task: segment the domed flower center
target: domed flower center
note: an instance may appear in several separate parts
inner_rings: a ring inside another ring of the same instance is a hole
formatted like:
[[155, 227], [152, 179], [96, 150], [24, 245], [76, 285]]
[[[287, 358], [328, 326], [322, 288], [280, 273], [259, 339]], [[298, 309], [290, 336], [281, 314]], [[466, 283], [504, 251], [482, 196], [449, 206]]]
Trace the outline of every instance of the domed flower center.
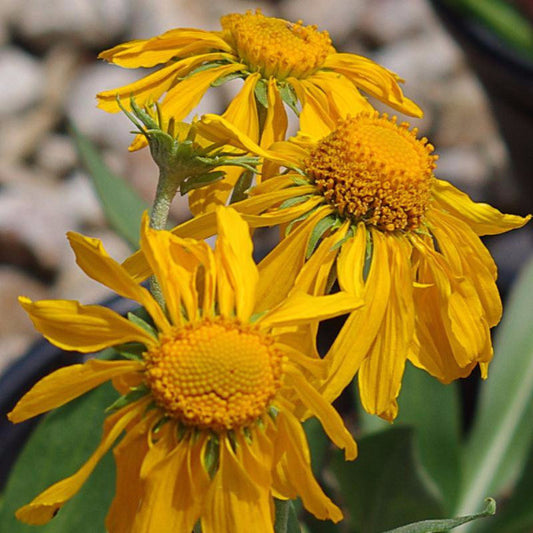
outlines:
[[159, 345], [145, 353], [146, 369], [146, 380], [157, 403], [170, 416], [185, 424], [203, 429], [211, 429], [218, 432], [250, 425], [264, 413], [281, 385], [283, 354], [273, 346], [273, 339], [261, 333], [254, 327], [219, 318], [214, 320], [205, 320], [201, 323], [170, 332], [162, 337]]
[[417, 129], [410, 131], [407, 123], [397, 124], [385, 115], [381, 116], [377, 112], [361, 114], [345, 120], [339, 124], [336, 130], [318, 142], [305, 162], [306, 173], [315, 183], [328, 202], [334, 205], [340, 215], [375, 226], [383, 231], [413, 230], [419, 227], [429, 204], [435, 162], [438, 156], [432, 154], [433, 148], [426, 138], [416, 139]]
[[316, 26], [303, 26], [301, 21], [292, 23], [282, 19], [266, 17], [259, 12], [253, 13], [227, 15], [221, 18], [222, 28], [229, 33], [240, 58], [254, 72], [258, 71], [266, 78], [273, 76], [279, 79], [283, 79], [289, 76], [303, 78], [311, 74], [321, 67], [331, 50], [331, 40], [327, 32], [319, 32]]

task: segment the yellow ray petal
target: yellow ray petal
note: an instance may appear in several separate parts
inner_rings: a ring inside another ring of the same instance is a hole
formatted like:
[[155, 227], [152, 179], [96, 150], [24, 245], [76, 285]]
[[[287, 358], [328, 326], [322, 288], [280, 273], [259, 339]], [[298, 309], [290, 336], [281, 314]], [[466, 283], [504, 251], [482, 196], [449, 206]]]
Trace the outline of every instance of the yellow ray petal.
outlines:
[[39, 331], [51, 342], [62, 349], [78, 351], [85, 353], [94, 352], [113, 346], [127, 342], [139, 342], [149, 346], [154, 345], [156, 341], [149, 333], [109, 309], [99, 306], [92, 305], [84, 306], [75, 301], [61, 300], [44, 300], [33, 302], [28, 298], [20, 297], [19, 301], [30, 317], [35, 327]]
[[174, 58], [187, 56], [211, 50], [218, 50], [231, 53], [233, 48], [214, 32], [188, 28], [180, 28], [170, 30], [154, 38], [143, 40], [135, 40], [123, 43], [100, 53], [97, 57], [125, 68], [137, 68], [142, 67], [149, 68], [166, 62]]
[[[175, 448], [164, 456], [151, 470], [144, 484], [141, 504], [137, 511], [132, 533], [150, 533], [158, 531], [191, 531], [200, 515], [201, 502], [191, 490], [191, 483], [187, 470], [187, 457], [191, 443], [189, 439], [183, 439]], [[159, 443], [154, 444], [156, 448]]]
[[228, 74], [242, 70], [243, 65], [234, 63], [217, 67], [198, 72], [177, 83], [174, 87], [169, 90], [164, 98], [161, 102], [161, 107], [162, 113], [169, 117], [173, 117], [177, 121], [181, 121], [196, 107], [207, 90], [217, 79]]
[[272, 327], [305, 324], [313, 320], [320, 321], [347, 313], [362, 306], [363, 302], [362, 298], [344, 292], [323, 296], [314, 296], [298, 291], [290, 294], [286, 300], [262, 317], [258, 323], [263, 327], [268, 328]]
[[301, 400], [312, 413], [317, 417], [326, 433], [337, 446], [345, 451], [345, 459], [350, 460], [356, 459], [357, 454], [357, 446], [353, 438], [347, 430], [339, 414], [301, 374], [301, 373], [287, 365], [287, 370], [288, 381]]
[[319, 138], [326, 137], [335, 127], [335, 120], [331, 117], [327, 97], [317, 87], [296, 78], [288, 78], [287, 80], [294, 89], [302, 106], [300, 114], [299, 128], [304, 133]]
[[159, 329], [165, 329], [169, 326], [168, 321], [159, 305], [148, 291], [137, 283], [122, 266], [108, 255], [99, 239], [89, 238], [70, 231], [67, 235], [71, 246], [76, 256], [76, 261], [79, 266], [88, 276], [111, 289], [120, 295], [138, 302], [146, 309]]
[[226, 437], [220, 442], [220, 465], [208, 493], [202, 517], [202, 532], [207, 533], [249, 533], [255, 530], [267, 533], [274, 533], [273, 518], [271, 514], [269, 498], [269, 490], [255, 485], [250, 476], [244, 469], [242, 464], [238, 461]]
[[218, 207], [216, 213], [217, 219], [218, 237], [215, 254], [220, 254], [221, 263], [226, 271], [234, 292], [237, 317], [244, 321], [248, 321], [253, 312], [255, 301], [255, 295], [258, 278], [258, 272], [257, 267], [252, 257], [253, 247], [248, 226], [235, 210], [231, 208]]
[[381, 325], [388, 304], [392, 280], [389, 268], [387, 249], [379, 235], [374, 243], [371, 262], [367, 278], [363, 286], [363, 268], [366, 252], [366, 230], [361, 226], [357, 231], [355, 237], [344, 244], [340, 253], [337, 268], [340, 287], [356, 294], [363, 294], [365, 305], [360, 309], [350, 314], [325, 358], [330, 366], [327, 380], [318, 388], [328, 401], [333, 401], [351, 381], [371, 347]]
[[359, 386], [362, 405], [367, 412], [378, 415], [390, 421], [397, 415], [397, 406], [396, 399], [399, 393], [405, 364], [414, 333], [414, 311], [412, 281], [410, 262], [411, 246], [405, 239], [391, 235], [384, 238], [383, 245], [388, 248], [387, 252], [391, 277], [394, 281], [391, 286], [387, 308], [380, 328], [366, 358], [361, 364], [358, 375]]
[[343, 518], [342, 512], [324, 493], [311, 472], [307, 440], [300, 424], [289, 412], [280, 411], [277, 418], [278, 432], [277, 439], [282, 442], [286, 456], [286, 467], [283, 473], [291, 485], [295, 487], [296, 491], [301, 498], [305, 508], [318, 518], [323, 520], [328, 519], [336, 523]]
[[285, 298], [294, 285], [294, 281], [301, 270], [304, 262], [307, 245], [312, 230], [318, 221], [332, 212], [333, 208], [324, 206], [319, 208], [296, 228], [265, 257], [258, 266], [260, 274], [257, 295], [257, 306], [256, 311], [260, 311], [273, 308]]
[[222, 117], [248, 136], [253, 142], [257, 143], [259, 139], [259, 123], [256, 100], [255, 99], [255, 88], [261, 76], [258, 72], [247, 77], [241, 90], [232, 100]]
[[277, 85], [275, 78], [271, 77], [268, 82], [267, 93], [268, 108], [267, 109], [262, 134], [259, 145], [267, 150], [273, 142], [285, 140], [288, 123], [287, 114], [280, 94]]
[[135, 361], [104, 361], [92, 359], [83, 364], [76, 364], [57, 370], [46, 376], [31, 388], [18, 402], [14, 408], [8, 415], [9, 420], [14, 423], [18, 423], [32, 417], [63, 405], [105, 382], [125, 373], [135, 373], [142, 370], [143, 363]]
[[325, 61], [324, 68], [330, 69], [345, 76], [357, 86], [363, 89], [364, 91], [405, 114], [417, 117], [421, 117], [423, 114], [420, 108], [412, 101], [404, 96], [401, 89], [398, 84], [399, 78], [387, 69], [364, 57], [352, 54], [344, 53], [338, 53], [336, 54], [330, 54]]
[[503, 233], [512, 229], [520, 228], [524, 225], [531, 219], [531, 215], [524, 217], [514, 215], [504, 214], [486, 203], [476, 203], [471, 200], [468, 195], [464, 193], [447, 182], [442, 180], [434, 180], [433, 194], [439, 206], [465, 222], [479, 235], [491, 235]]
[[98, 447], [86, 463], [73, 475], [53, 485], [40, 494], [30, 503], [17, 510], [16, 516], [20, 521], [32, 525], [41, 525], [47, 523], [64, 504], [77, 493], [97, 464], [132, 420], [137, 416], [147, 403], [142, 404], [138, 403], [129, 406], [106, 419], [103, 437]]
[[113, 451], [116, 468], [116, 486], [115, 495], [107, 516], [105, 524], [108, 531], [115, 533], [131, 533], [136, 517], [139, 504], [142, 499], [142, 481], [140, 477], [140, 468], [148, 449], [148, 442], [147, 435], [157, 413], [153, 411], [130, 429]]
[[372, 111], [373, 109], [371, 105], [366, 98], [362, 96], [358, 89], [345, 77], [334, 72], [320, 70], [309, 78], [309, 81], [321, 88], [328, 97], [330, 104], [341, 118], [346, 118], [347, 115], [354, 115], [362, 111]]
[[[173, 234], [179, 237], [202, 240], [214, 234], [216, 227], [216, 217], [214, 211], [203, 216], [194, 218], [176, 227], [172, 231]], [[144, 255], [142, 250], [134, 253], [122, 263], [123, 267], [134, 280], [140, 283], [150, 276], [152, 273]]]
[[276, 153], [264, 149], [233, 125], [222, 117], [212, 114], [205, 114], [198, 123], [197, 132], [203, 137], [211, 141], [230, 145], [240, 149], [277, 162], [282, 165], [287, 162], [282, 158], [278, 157]]

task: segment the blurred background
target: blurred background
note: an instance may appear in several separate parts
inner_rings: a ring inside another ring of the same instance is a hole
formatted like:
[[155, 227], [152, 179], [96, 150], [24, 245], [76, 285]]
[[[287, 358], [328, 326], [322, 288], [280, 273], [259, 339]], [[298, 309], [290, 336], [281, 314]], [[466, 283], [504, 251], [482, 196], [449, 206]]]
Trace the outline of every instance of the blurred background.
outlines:
[[[95, 107], [95, 93], [138, 80], [141, 74], [97, 61], [97, 52], [129, 39], [151, 37], [176, 26], [219, 30], [218, 19], [223, 13], [261, 8], [265, 14], [313, 24], [329, 31], [336, 49], [370, 57], [405, 78], [404, 92], [426, 111], [423, 119], [410, 121], [433, 142], [440, 157], [436, 176], [450, 181], [479, 201], [487, 201], [504, 211], [522, 214], [532, 210], [531, 200], [511, 167], [508, 148], [502, 139], [489, 100], [463, 53], [426, 0], [290, 0], [271, 2], [184, 0], [2, 0], [0, 11], [0, 245], [0, 371], [25, 352], [38, 336], [15, 300], [19, 294], [35, 298], [74, 298], [90, 304], [106, 298], [106, 290], [78, 271], [64, 236], [68, 229], [101, 238], [112, 256], [121, 260], [128, 255], [128, 248], [107, 226], [87, 174], [82, 169], [67, 130], [70, 121], [95, 142], [114, 171], [130, 182], [149, 203], [153, 197], [157, 173], [147, 150], [128, 153], [131, 124], [122, 115], [109, 115]], [[503, 291], [532, 250], [532, 232], [527, 229], [488, 241], [499, 266]], [[223, 88], [209, 91], [197, 113], [220, 111], [227, 96]], [[177, 201], [173, 212], [176, 221], [187, 217], [186, 204]], [[531, 77], [524, 94], [531, 99]]]

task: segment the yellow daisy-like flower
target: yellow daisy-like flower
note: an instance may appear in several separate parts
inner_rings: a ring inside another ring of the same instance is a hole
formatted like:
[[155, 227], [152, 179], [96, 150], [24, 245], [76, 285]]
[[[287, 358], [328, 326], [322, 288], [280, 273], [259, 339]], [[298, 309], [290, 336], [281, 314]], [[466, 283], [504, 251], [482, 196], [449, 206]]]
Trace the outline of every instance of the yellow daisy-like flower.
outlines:
[[[328, 290], [332, 274], [336, 275], [341, 289], [364, 298], [366, 306], [351, 313], [326, 357], [330, 363], [328, 379], [319, 387], [328, 401], [336, 398], [357, 372], [362, 403], [366, 410], [390, 420], [396, 416], [398, 396], [406, 359], [444, 382], [468, 375], [478, 363], [484, 378], [493, 353], [489, 329], [499, 322], [502, 310], [496, 283], [496, 266], [478, 236], [499, 233], [523, 226], [530, 218], [503, 214], [487, 204], [477, 203], [447, 182], [433, 177], [436, 158], [426, 138], [419, 139], [406, 123], [399, 124], [378, 112], [363, 113], [340, 122], [335, 130], [321, 139], [301, 135], [263, 150], [225, 120], [213, 115], [204, 117], [203, 135], [224, 140], [290, 169], [286, 173], [266, 180], [251, 190], [249, 199], [233, 204], [252, 227], [284, 224], [289, 235], [260, 263], [261, 280], [259, 291], [261, 304], [268, 308], [289, 294], [294, 285], [313, 294], [322, 294]], [[207, 214], [175, 228], [180, 235], [205, 235], [213, 231], [213, 215]], [[150, 274], [139, 253], [127, 260], [125, 267], [145, 276]]]
[[305, 507], [319, 518], [340, 521], [343, 513], [325, 496], [312, 474], [308, 444], [294, 409], [304, 407], [320, 420], [329, 437], [353, 460], [358, 450], [337, 413], [308, 382], [303, 374], [323, 375], [325, 362], [306, 356], [292, 340], [289, 330], [300, 323], [344, 313], [359, 305], [361, 300], [346, 294], [315, 297], [299, 292], [267, 312], [255, 315], [258, 272], [251, 256], [252, 248], [248, 227], [233, 209], [219, 208], [216, 213], [219, 237], [214, 251], [204, 242], [179, 238], [169, 232], [150, 229], [144, 219], [141, 247], [166, 299], [166, 311], [120, 265], [108, 256], [99, 241], [72, 233], [68, 236], [80, 267], [90, 276], [125, 297], [138, 301], [151, 316], [153, 326], [138, 318], [130, 321], [103, 307], [82, 305], [74, 301], [20, 301], [38, 330], [61, 349], [91, 352], [122, 344], [121, 351], [140, 354], [132, 360], [92, 360], [58, 370], [40, 381], [22, 398], [8, 417], [16, 423], [64, 404], [108, 380], [123, 394], [105, 423], [103, 440], [86, 464], [76, 474], [53, 485], [17, 512], [18, 519], [31, 524], [45, 524], [80, 488], [100, 459], [125, 431], [125, 437], [113, 448], [117, 466], [116, 494], [106, 521], [108, 532], [191, 531], [199, 519], [204, 533], [273, 532], [273, 496], [290, 499], [300, 496]]
[[[398, 84], [402, 79], [369, 59], [353, 54], [336, 52], [326, 31], [320, 32], [316, 27], [265, 16], [258, 10], [254, 13], [232, 14], [221, 17], [222, 31], [207, 31], [186, 28], [174, 29], [151, 39], [130, 41], [103, 52], [98, 57], [123, 67], [130, 68], [162, 66], [159, 70], [130, 85], [102, 92], [97, 95], [99, 107], [110, 112], [118, 112], [117, 96], [126, 102], [132, 95], [139, 105], [158, 100], [164, 95], [160, 105], [165, 115], [181, 120], [195, 108], [209, 87], [221, 84], [230, 79], [242, 78], [245, 83], [224, 114], [225, 118], [264, 147], [284, 138], [287, 125], [287, 117], [283, 101], [297, 112], [297, 105], [301, 106], [300, 119], [301, 127], [320, 135], [333, 127], [337, 119], [364, 109], [371, 109], [370, 103], [359, 93], [360, 89], [404, 113], [415, 116], [423, 115], [418, 106], [404, 96]], [[263, 116], [258, 112], [258, 102], [262, 104]]]

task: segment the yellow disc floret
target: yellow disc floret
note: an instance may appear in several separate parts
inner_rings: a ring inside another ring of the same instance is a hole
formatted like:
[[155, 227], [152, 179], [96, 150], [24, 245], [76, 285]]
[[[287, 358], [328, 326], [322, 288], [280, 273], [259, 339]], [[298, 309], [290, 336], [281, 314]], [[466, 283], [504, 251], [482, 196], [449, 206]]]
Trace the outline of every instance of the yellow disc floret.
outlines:
[[145, 353], [146, 367], [146, 381], [157, 404], [170, 416], [186, 425], [218, 432], [248, 426], [264, 414], [277, 391], [281, 385], [283, 354], [274, 347], [272, 338], [259, 332], [254, 326], [219, 318], [214, 320], [207, 320], [172, 331], [162, 336], [159, 345]]
[[292, 23], [282, 19], [266, 17], [258, 10], [256, 13], [248, 12], [244, 14], [230, 14], [221, 18], [221, 25], [227, 34], [227, 38], [232, 42], [241, 60], [249, 67], [252, 72], [259, 72], [266, 78], [273, 76], [281, 80], [289, 76], [303, 78], [313, 73], [322, 66], [328, 54], [332, 51], [331, 40], [327, 31], [319, 32], [316, 26], [303, 26], [302, 21]]
[[333, 204], [340, 215], [375, 226], [384, 231], [413, 230], [419, 227], [429, 204], [435, 164], [437, 156], [432, 154], [433, 148], [426, 138], [416, 139], [417, 129], [409, 130], [407, 122], [398, 125], [385, 114], [381, 116], [377, 112], [360, 114], [340, 122], [337, 129], [317, 143], [305, 163], [305, 170], [329, 203]]

